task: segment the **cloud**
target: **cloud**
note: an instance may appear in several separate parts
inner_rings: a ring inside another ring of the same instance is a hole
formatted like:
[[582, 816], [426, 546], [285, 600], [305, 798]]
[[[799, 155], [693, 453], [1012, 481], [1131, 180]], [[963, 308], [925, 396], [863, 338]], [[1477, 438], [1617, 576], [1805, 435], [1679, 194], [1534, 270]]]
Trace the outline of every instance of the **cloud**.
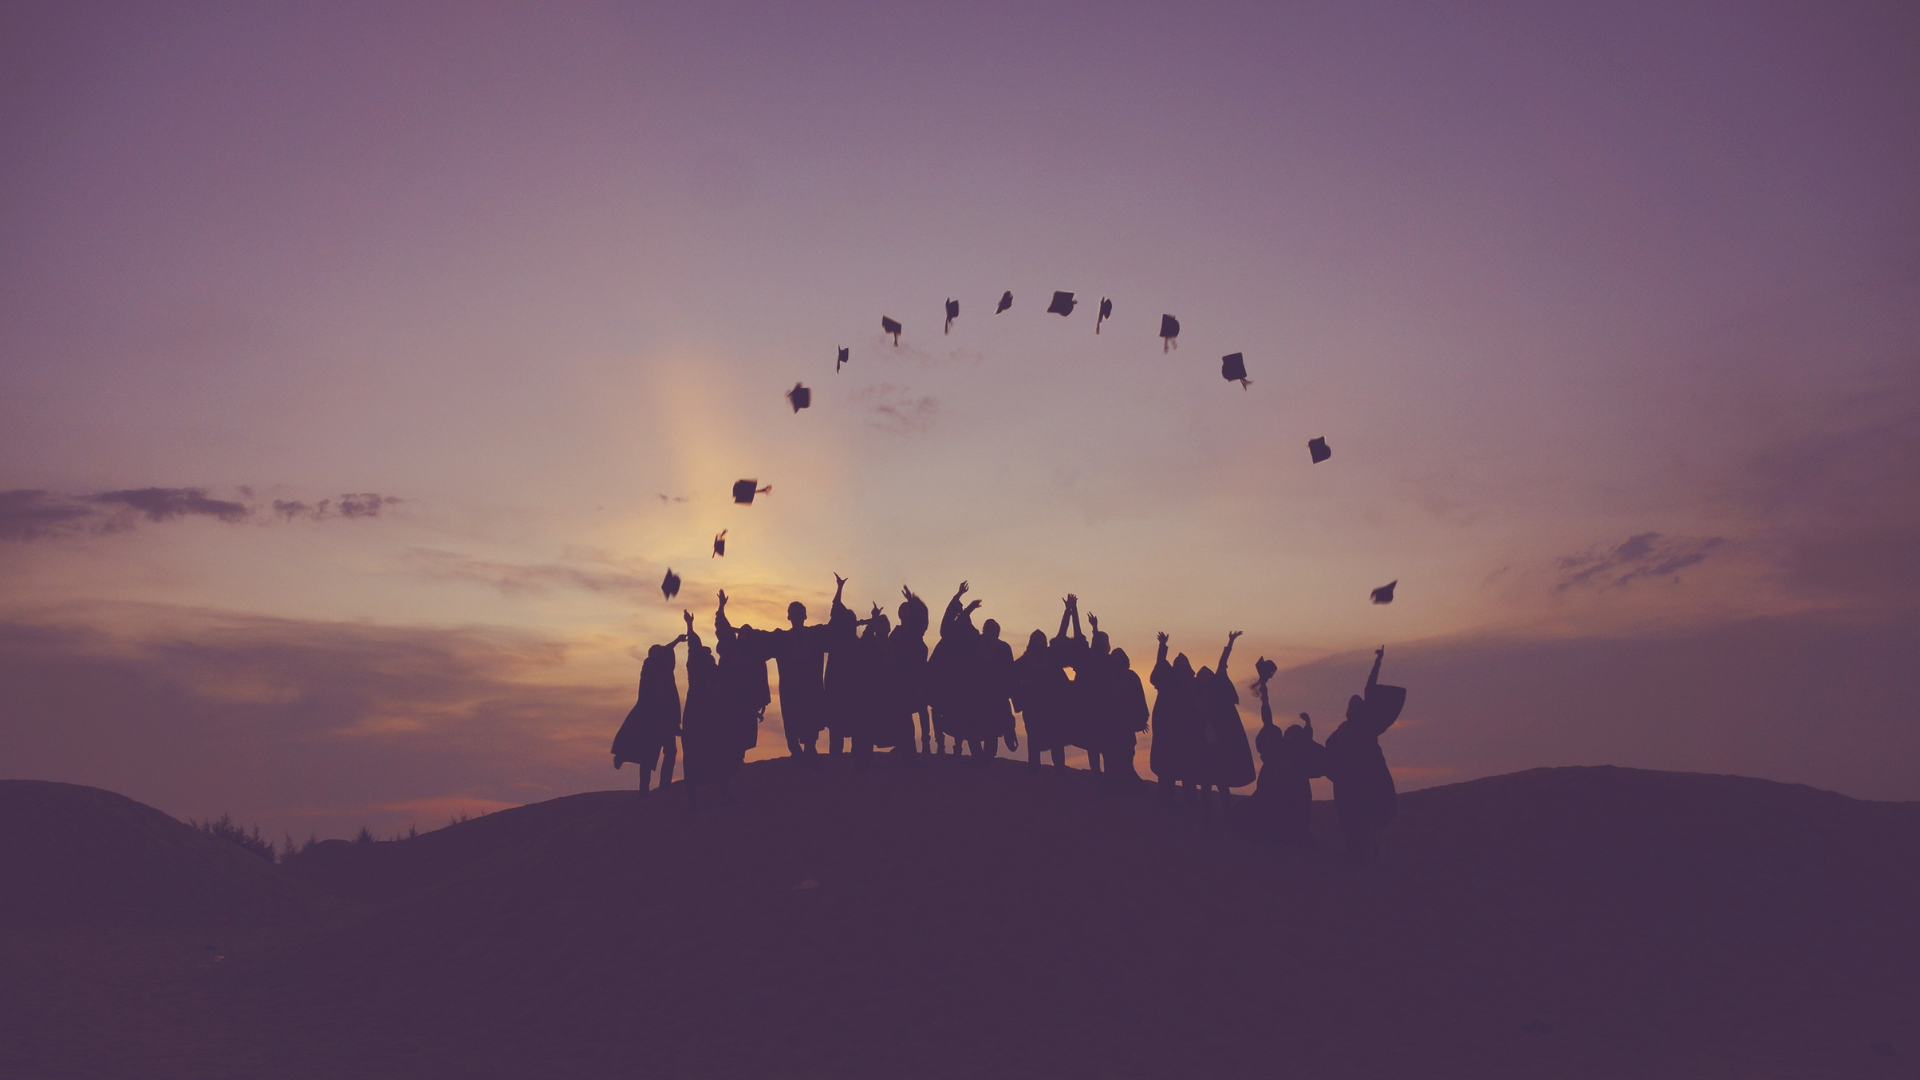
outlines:
[[85, 497], [86, 501], [110, 507], [125, 507], [155, 523], [191, 516], [213, 517], [226, 522], [246, 521], [250, 513], [249, 508], [241, 503], [210, 498], [203, 488], [146, 488], [106, 492]]
[[[403, 501], [396, 497], [367, 493], [349, 494], [312, 504], [296, 500], [272, 500], [269, 510], [252, 504], [211, 497], [205, 488], [192, 487], [127, 489], [76, 496], [31, 489], [0, 492], [0, 540], [27, 541], [82, 534], [101, 534], [127, 531], [145, 523], [162, 523], [192, 517], [208, 518], [231, 524], [258, 523], [304, 519], [318, 521], [330, 518], [377, 518], [383, 508]], [[241, 487], [242, 497], [252, 499], [252, 488]]]
[[[1809, 784], [1863, 798], [1920, 800], [1920, 726], [1914, 723], [1914, 702], [1920, 699], [1920, 667], [1910, 661], [1920, 649], [1920, 614], [1802, 612], [1697, 629], [1539, 640], [1511, 637], [1460, 637], [1393, 646], [1386, 652], [1381, 681], [1410, 688], [1406, 712], [1383, 741], [1390, 763], [1459, 779], [1551, 765], [1600, 764], [1746, 775]], [[1373, 656], [1354, 652], [1283, 671], [1272, 684], [1276, 716], [1309, 711], [1322, 737], [1339, 724], [1348, 696], [1361, 691]]]
[[347, 835], [365, 821], [383, 835], [456, 805], [477, 809], [529, 802], [632, 778], [611, 772], [604, 752], [632, 694], [627, 681], [596, 680], [570, 670], [565, 644], [539, 635], [489, 628], [437, 629], [214, 615], [186, 610], [141, 608], [138, 619], [107, 616], [102, 623], [151, 622], [157, 613], [165, 630], [134, 638], [75, 624], [0, 623], [0, 756], [8, 776], [63, 780], [117, 790], [180, 817], [204, 817], [228, 811], [273, 833]]
[[544, 593], [558, 587], [576, 588], [604, 595], [640, 597], [659, 589], [659, 581], [620, 571], [591, 570], [559, 564], [523, 564], [481, 560], [442, 550], [415, 549], [412, 557], [421, 562], [428, 576], [448, 580], [473, 581], [489, 585], [508, 595]]
[[25, 541], [60, 535], [77, 528], [98, 512], [93, 508], [77, 504], [63, 497], [51, 495], [45, 490], [22, 490], [0, 492], [0, 540]]
[[1623, 587], [1638, 579], [1668, 577], [1704, 561], [1712, 551], [1725, 541], [1721, 537], [1698, 538], [1667, 537], [1655, 531], [1636, 535], [1610, 548], [1596, 547], [1586, 552], [1560, 558], [1556, 564], [1560, 571], [1557, 591], [1588, 585]]
[[937, 400], [930, 396], [913, 396], [908, 389], [888, 383], [882, 383], [859, 391], [853, 395], [853, 401], [872, 413], [869, 422], [874, 427], [897, 433], [924, 432], [931, 428], [937, 413]]

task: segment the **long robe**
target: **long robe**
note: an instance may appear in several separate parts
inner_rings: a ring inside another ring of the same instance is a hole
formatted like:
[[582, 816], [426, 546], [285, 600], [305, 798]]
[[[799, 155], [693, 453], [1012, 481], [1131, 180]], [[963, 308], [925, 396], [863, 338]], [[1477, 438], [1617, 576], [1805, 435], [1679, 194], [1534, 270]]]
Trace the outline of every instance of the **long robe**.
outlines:
[[857, 681], [855, 696], [858, 715], [856, 740], [880, 748], [911, 747], [915, 737], [911, 713], [903, 708], [904, 698], [897, 684], [898, 676], [894, 666], [890, 639], [882, 626], [870, 625], [859, 640], [855, 655], [858, 661], [853, 672]]
[[654, 646], [643, 663], [640, 675], [637, 700], [614, 738], [611, 750], [616, 762], [637, 762], [650, 769], [657, 764], [661, 751], [679, 734], [681, 707], [680, 696], [675, 677], [675, 659], [671, 646]]
[[1015, 734], [1014, 717], [1010, 702], [1013, 695], [1016, 673], [1015, 662], [1010, 645], [1002, 639], [982, 637], [977, 641], [979, 712], [982, 739], [1004, 739]]
[[1072, 689], [1064, 671], [1053, 657], [1050, 646], [1043, 645], [1038, 648], [1029, 647], [1016, 663], [1013, 703], [1020, 712], [1030, 748], [1035, 752], [1062, 749], [1066, 744], [1061, 716], [1064, 697]]
[[1213, 784], [1231, 788], [1253, 784], [1257, 777], [1250, 743], [1237, 708], [1238, 692], [1225, 672], [1210, 672], [1203, 668], [1196, 678], [1196, 698], [1200, 720], [1202, 745], [1197, 779], [1202, 784]]
[[1151, 718], [1151, 743], [1149, 765], [1157, 778], [1172, 781], [1192, 781], [1196, 772], [1196, 762], [1200, 741], [1194, 697], [1196, 691], [1194, 675], [1168, 663], [1163, 649], [1148, 679], [1157, 691]]
[[827, 657], [823, 686], [824, 721], [835, 750], [839, 749], [840, 740], [854, 736], [865, 706], [862, 681], [857, 672], [865, 666], [856, 615], [836, 599], [823, 637]]
[[1397, 813], [1397, 793], [1378, 738], [1396, 720], [1405, 699], [1405, 689], [1370, 684], [1359, 713], [1343, 722], [1326, 740], [1326, 775], [1333, 781], [1336, 809], [1344, 830], [1350, 833], [1370, 833], [1386, 826]]
[[938, 729], [945, 735], [964, 741], [976, 741], [986, 739], [979, 714], [984, 697], [976, 684], [979, 670], [978, 655], [979, 634], [956, 597], [948, 606], [941, 623], [939, 639], [929, 658], [929, 674]]
[[721, 645], [718, 661], [719, 678], [723, 691], [724, 725], [732, 744], [743, 755], [757, 746], [759, 719], [771, 699], [766, 667], [767, 658], [759, 631], [734, 631], [722, 615], [716, 617], [716, 633]]
[[738, 732], [731, 723], [728, 693], [713, 653], [694, 635], [690, 638], [687, 664], [688, 688], [682, 722], [682, 738], [685, 778], [690, 783], [719, 783], [731, 777], [742, 765], [744, 749]]
[[1312, 808], [1311, 778], [1325, 776], [1327, 751], [1301, 728], [1296, 735], [1285, 735], [1277, 725], [1265, 724], [1254, 740], [1261, 759], [1258, 783], [1251, 800], [1254, 829], [1264, 838], [1290, 844], [1305, 843], [1308, 839]]
[[778, 689], [783, 727], [790, 741], [811, 746], [824, 726], [824, 685], [823, 680], [825, 627], [820, 625], [805, 625], [768, 631], [770, 645], [768, 650], [775, 660], [779, 678]]
[[928, 651], [924, 638], [924, 630], [902, 625], [892, 629], [887, 641], [888, 661], [891, 677], [889, 684], [895, 697], [890, 708], [899, 714], [911, 728], [914, 713], [927, 708], [930, 702], [928, 683]]

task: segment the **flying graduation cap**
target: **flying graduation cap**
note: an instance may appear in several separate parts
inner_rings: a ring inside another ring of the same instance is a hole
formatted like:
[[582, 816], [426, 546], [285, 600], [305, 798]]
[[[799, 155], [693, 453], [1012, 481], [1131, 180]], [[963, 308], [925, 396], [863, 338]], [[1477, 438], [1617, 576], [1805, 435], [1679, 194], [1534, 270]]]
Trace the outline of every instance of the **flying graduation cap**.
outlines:
[[1331, 451], [1324, 437], [1318, 437], [1309, 441], [1308, 445], [1312, 464], [1317, 464], [1328, 460], [1331, 456]]
[[998, 303], [995, 313], [997, 315], [1009, 309], [1013, 303], [1013, 295], [1010, 290], [1004, 292], [1002, 297]]
[[1389, 604], [1393, 602], [1394, 596], [1394, 591], [1398, 579], [1383, 586], [1372, 590], [1370, 595], [1373, 603], [1377, 605]]
[[1047, 312], [1069, 317], [1077, 302], [1072, 292], [1060, 291], [1055, 291]]
[[890, 334], [894, 337], [894, 345], [898, 347], [900, 334], [902, 333], [902, 325], [889, 317], [883, 316], [881, 322], [883, 333]]
[[789, 391], [785, 395], [795, 413], [810, 406], [811, 390], [798, 381], [794, 388]]
[[1096, 322], [1096, 334], [1100, 333], [1100, 324], [1112, 316], [1112, 304], [1110, 299], [1103, 297], [1100, 303], [1099, 310]]
[[1177, 338], [1180, 332], [1180, 323], [1174, 316], [1163, 313], [1159, 334], [1163, 339], [1163, 353], [1167, 352], [1170, 348], [1177, 347]]
[[1243, 355], [1239, 353], [1233, 353], [1222, 357], [1222, 378], [1228, 381], [1239, 381], [1245, 390], [1250, 384], [1251, 379], [1247, 378]]
[[836, 362], [836, 375], [841, 366], [848, 362], [850, 358], [849, 354], [850, 350], [845, 347], [839, 347]]
[[661, 588], [665, 599], [671, 600], [678, 593], [681, 583], [680, 578], [669, 568], [666, 572]]
[[749, 505], [753, 503], [756, 494], [771, 494], [771, 485], [756, 488], [757, 480], [749, 479], [743, 479], [736, 482], [732, 487], [733, 500], [735, 504]]
[[959, 315], [959, 302], [950, 298], [945, 303], [945, 326], [943, 333], [950, 333], [951, 324]]
[[713, 544], [713, 550], [710, 558], [717, 556], [721, 557], [725, 557], [725, 538], [727, 530], [723, 529], [714, 539]]

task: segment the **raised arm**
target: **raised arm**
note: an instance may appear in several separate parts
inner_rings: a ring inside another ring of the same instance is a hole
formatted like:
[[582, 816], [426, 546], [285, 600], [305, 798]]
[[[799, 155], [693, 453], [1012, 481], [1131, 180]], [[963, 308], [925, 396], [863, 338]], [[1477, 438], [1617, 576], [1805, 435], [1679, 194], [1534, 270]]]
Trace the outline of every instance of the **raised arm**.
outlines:
[[693, 628], [694, 618], [689, 610], [683, 610], [683, 617], [688, 630], [683, 637], [689, 644], [691, 648], [697, 648], [701, 646], [700, 638]]
[[838, 573], [834, 574], [836, 581], [836, 589], [830, 611], [830, 620], [844, 610], [849, 615], [852, 615], [851, 609], [847, 608], [843, 602], [843, 591], [848, 579], [840, 577]]
[[1063, 611], [1055, 640], [1066, 640], [1068, 628], [1074, 605], [1074, 597], [1070, 596], [1063, 599]]
[[1376, 685], [1384, 654], [1384, 645], [1376, 650], [1376, 657], [1366, 684], [1366, 692], [1369, 697], [1373, 689]]
[[718, 592], [718, 605], [714, 620], [716, 639], [723, 643], [730, 642], [735, 636], [735, 631], [727, 617], [725, 611], [727, 597], [723, 589]]
[[1072, 624], [1072, 638], [1078, 642], [1086, 640], [1081, 628], [1077, 603], [1077, 596], [1069, 593], [1068, 600], [1069, 608]]
[[1236, 640], [1242, 634], [1241, 630], [1230, 632], [1228, 641], [1223, 649], [1216, 671], [1218, 675], [1225, 676], [1227, 672], [1230, 655]]
[[1260, 714], [1263, 727], [1273, 727], [1273, 718], [1266, 684], [1259, 684], [1256, 688], [1261, 701]]

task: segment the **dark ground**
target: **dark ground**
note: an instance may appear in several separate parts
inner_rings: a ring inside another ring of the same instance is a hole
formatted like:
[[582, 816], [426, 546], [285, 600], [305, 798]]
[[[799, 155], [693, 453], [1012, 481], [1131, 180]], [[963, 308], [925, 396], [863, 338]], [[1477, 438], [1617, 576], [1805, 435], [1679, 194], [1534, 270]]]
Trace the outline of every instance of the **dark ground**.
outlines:
[[[1357, 871], [1334, 857], [1285, 858], [1151, 799], [1102, 796], [1083, 773], [1037, 775], [1008, 760], [981, 773], [950, 757], [913, 770], [749, 764], [735, 785], [739, 803], [687, 813], [681, 794], [589, 793], [499, 813], [397, 843], [328, 843], [280, 868], [117, 795], [72, 785], [0, 781], [0, 1075], [30, 1077], [559, 1077], [570, 1076], [827, 1077], [1912, 1077], [1920, 1068], [1920, 804], [1864, 803], [1807, 788], [1742, 778], [1601, 768], [1537, 770], [1405, 795], [1376, 867]], [[1316, 833], [1335, 843], [1331, 806], [1318, 805]]]

